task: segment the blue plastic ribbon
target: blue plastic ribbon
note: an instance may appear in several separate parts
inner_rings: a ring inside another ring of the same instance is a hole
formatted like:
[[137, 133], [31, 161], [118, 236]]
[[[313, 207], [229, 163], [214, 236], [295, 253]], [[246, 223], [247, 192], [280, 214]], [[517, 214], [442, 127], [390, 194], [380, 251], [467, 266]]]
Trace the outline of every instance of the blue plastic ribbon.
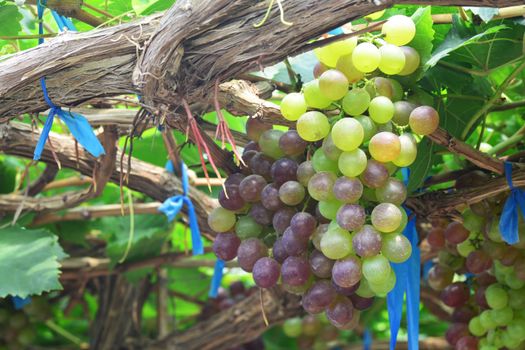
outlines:
[[339, 35], [344, 34], [344, 31], [342, 27], [337, 27], [339, 28], [336, 28], [328, 32], [328, 34], [333, 35]]
[[31, 299], [29, 296], [24, 298], [18, 296], [14, 296], [11, 298], [13, 306], [16, 310], [20, 310], [21, 309], [26, 305], [30, 304], [32, 300]]
[[367, 327], [364, 331], [363, 336], [363, 346], [364, 350], [369, 350], [371, 349], [372, 341], [372, 335], [369, 329]]
[[[182, 161], [180, 165], [181, 173], [181, 179], [183, 190], [183, 194], [173, 196], [165, 200], [158, 210], [165, 214], [170, 222], [173, 221], [184, 205], [186, 206], [187, 210], [192, 242], [193, 255], [199, 255], [204, 253], [202, 238], [200, 234], [197, 217], [194, 206], [188, 195], [189, 189], [189, 185], [186, 166]], [[169, 160], [166, 166], [166, 170], [174, 173], [174, 168], [172, 163]]]
[[[409, 350], [417, 350], [419, 346], [419, 310], [420, 292], [419, 288], [420, 284], [420, 251], [418, 247], [418, 236], [415, 224], [415, 218], [411, 218], [408, 222], [403, 234], [407, 237], [412, 246], [412, 253], [408, 260], [400, 264], [391, 263], [393, 269], [396, 274], [396, 284], [391, 292], [387, 296], [387, 307], [391, 334], [390, 345], [390, 349], [395, 349], [397, 337], [401, 322], [402, 314], [403, 298], [406, 293], [407, 324], [408, 338], [408, 346]], [[407, 183], [410, 174], [408, 168], [402, 168], [404, 182]], [[409, 209], [405, 208], [408, 216], [410, 217], [411, 213]]]
[[211, 282], [209, 293], [209, 297], [214, 298], [216, 298], [218, 294], [219, 287], [220, 287], [223, 275], [223, 270], [225, 266], [225, 262], [221, 259], [217, 259], [217, 260], [214, 267], [214, 273]]
[[[100, 142], [94, 133], [89, 123], [86, 118], [79, 114], [64, 111], [61, 107], [55, 105], [49, 97], [45, 80], [45, 77], [40, 77], [40, 83], [44, 98], [50, 109], [49, 113], [34, 151], [34, 160], [39, 160], [50, 132], [53, 122], [55, 116], [58, 116], [66, 125], [76, 140], [91, 154], [95, 157], [97, 157], [105, 153], [103, 148]], [[72, 22], [67, 18], [58, 14], [52, 10], [52, 14], [61, 32], [65, 28], [72, 30], [76, 30]], [[39, 20], [39, 45], [45, 41], [42, 36], [43, 32], [43, 23], [42, 19], [45, 8], [46, 0], [41, 0], [37, 2], [37, 12]]]
[[500, 218], [499, 227], [503, 240], [509, 244], [515, 244], [519, 242], [518, 227], [519, 213], [519, 209], [521, 209], [522, 216], [525, 220], [525, 191], [521, 189], [514, 187], [512, 179], [512, 165], [509, 161], [504, 163], [505, 175], [511, 192], [505, 204]]

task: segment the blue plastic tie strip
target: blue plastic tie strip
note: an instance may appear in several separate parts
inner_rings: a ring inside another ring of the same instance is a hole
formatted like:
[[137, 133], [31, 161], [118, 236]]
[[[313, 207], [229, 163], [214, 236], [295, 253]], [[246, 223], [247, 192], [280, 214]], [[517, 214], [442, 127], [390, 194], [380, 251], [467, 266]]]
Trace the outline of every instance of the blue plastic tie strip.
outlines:
[[370, 350], [372, 345], [372, 335], [371, 331], [367, 328], [364, 330], [363, 337], [363, 346], [364, 350]]
[[225, 262], [221, 259], [217, 259], [216, 263], [215, 263], [213, 276], [211, 282], [209, 293], [209, 297], [212, 298], [216, 298], [220, 287], [223, 275], [223, 270], [225, 266]]
[[21, 309], [25, 306], [31, 303], [31, 301], [32, 301], [30, 296], [23, 298], [18, 296], [14, 296], [11, 298], [13, 306], [16, 310], [20, 310]]
[[[194, 206], [188, 195], [189, 189], [189, 183], [187, 173], [187, 167], [182, 161], [180, 165], [181, 173], [181, 179], [183, 191], [183, 194], [173, 196], [165, 200], [158, 210], [165, 214], [170, 222], [174, 220], [185, 204], [186, 206], [191, 234], [193, 255], [200, 255], [204, 253], [203, 243], [198, 224], [197, 215], [196, 215]], [[166, 170], [173, 173], [174, 169], [172, 162], [168, 161], [166, 165]]]
[[[86, 118], [79, 114], [65, 111], [60, 107], [55, 105], [50, 99], [45, 81], [45, 77], [40, 77], [40, 84], [43, 92], [44, 98], [50, 109], [49, 113], [34, 151], [34, 160], [39, 160], [43, 151], [45, 144], [47, 141], [53, 122], [55, 116], [58, 116], [66, 125], [75, 139], [91, 154], [96, 158], [105, 153], [103, 148], [100, 142], [94, 133], [89, 123]], [[67, 18], [58, 14], [52, 10], [52, 14], [60, 31], [63, 31], [65, 27], [70, 30], [76, 30], [72, 22]], [[46, 4], [46, 0], [42, 0], [37, 2], [38, 9], [37, 9], [39, 21], [39, 45], [45, 41], [42, 37], [43, 31], [43, 23], [42, 19]]]
[[525, 191], [521, 189], [514, 187], [512, 179], [512, 164], [509, 162], [505, 162], [504, 165], [506, 179], [511, 191], [509, 196], [503, 208], [499, 224], [499, 230], [504, 241], [509, 244], [515, 244], [519, 242], [518, 228], [519, 214], [520, 208], [523, 219], [525, 219]]
[[[391, 334], [390, 345], [391, 350], [395, 349], [396, 345], [398, 332], [400, 327], [402, 316], [403, 299], [406, 293], [408, 346], [409, 350], [417, 350], [419, 347], [419, 314], [420, 292], [419, 288], [420, 284], [420, 251], [418, 247], [418, 236], [415, 224], [415, 218], [411, 218], [408, 222], [403, 234], [407, 237], [412, 246], [412, 253], [408, 260], [399, 264], [391, 263], [393, 269], [396, 274], [396, 284], [391, 292], [387, 296], [387, 309], [389, 317], [390, 330]], [[403, 181], [407, 184], [410, 173], [408, 168], [402, 168]], [[405, 208], [407, 215], [411, 217], [411, 211], [407, 208]]]

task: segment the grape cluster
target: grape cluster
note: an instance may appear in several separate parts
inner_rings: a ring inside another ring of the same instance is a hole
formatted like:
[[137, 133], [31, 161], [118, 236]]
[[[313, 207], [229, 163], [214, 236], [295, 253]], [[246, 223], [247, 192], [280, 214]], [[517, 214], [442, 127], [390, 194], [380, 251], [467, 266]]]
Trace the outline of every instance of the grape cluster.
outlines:
[[[309, 349], [320, 350], [329, 349], [341, 343], [339, 337], [340, 333], [338, 329], [327, 322], [326, 319], [317, 315], [305, 315], [307, 316], [287, 319], [282, 326], [282, 330], [285, 335], [291, 338], [295, 338], [297, 341], [297, 347], [300, 349]], [[359, 319], [358, 316], [355, 320], [356, 325]]]
[[317, 79], [305, 84], [301, 92], [287, 94], [281, 102], [281, 114], [288, 120], [296, 122], [296, 127], [285, 131], [275, 129], [252, 118], [246, 123], [247, 135], [252, 141], [244, 148], [243, 159], [247, 167], [228, 177], [219, 196], [220, 207], [211, 212], [208, 221], [210, 228], [218, 233], [213, 246], [215, 254], [222, 260], [237, 259], [239, 266], [252, 274], [256, 284], [263, 288], [270, 288], [280, 282], [285, 290], [302, 295], [302, 306], [310, 314], [324, 313], [334, 326], [345, 329], [354, 327], [356, 315], [363, 305], [369, 306], [375, 296], [384, 297], [395, 286], [396, 278], [390, 264], [406, 261], [411, 254], [411, 244], [402, 233], [408, 219], [402, 206], [408, 192], [396, 169], [408, 166], [416, 159], [417, 147], [416, 134], [425, 135], [434, 131], [439, 123], [438, 113], [431, 107], [418, 105], [404, 100], [406, 92], [398, 81], [380, 75], [408, 75], [417, 70], [420, 61], [417, 51], [407, 45], [415, 35], [415, 25], [408, 16], [394, 16], [385, 23], [382, 35], [347, 39], [316, 50], [320, 63], [313, 69]]
[[[439, 251], [437, 262], [428, 272], [428, 284], [435, 290], [440, 292], [443, 303], [454, 309], [452, 316], [453, 322], [446, 334], [447, 341], [458, 350], [472, 350], [520, 349], [525, 346], [525, 225], [521, 219], [519, 227], [520, 243], [511, 246], [503, 242], [499, 228], [499, 217], [505, 198], [499, 196], [472, 205], [462, 213], [462, 223], [437, 220], [433, 222], [427, 236], [428, 243], [432, 249]], [[478, 171], [456, 181], [456, 187], [461, 188], [468, 183], [485, 183], [489, 176]]]

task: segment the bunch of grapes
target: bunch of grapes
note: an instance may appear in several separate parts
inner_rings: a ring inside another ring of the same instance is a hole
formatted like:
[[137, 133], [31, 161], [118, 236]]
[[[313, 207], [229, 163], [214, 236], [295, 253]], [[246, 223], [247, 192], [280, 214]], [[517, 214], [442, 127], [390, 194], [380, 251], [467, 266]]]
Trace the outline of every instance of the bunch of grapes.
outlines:
[[[439, 251], [437, 262], [428, 272], [428, 284], [435, 290], [441, 292], [441, 297], [444, 304], [454, 309], [452, 316], [453, 323], [447, 332], [446, 340], [458, 350], [492, 350], [504, 348], [516, 349], [525, 347], [525, 225], [521, 220], [519, 227], [520, 243], [511, 246], [503, 242], [499, 228], [500, 214], [505, 198], [495, 197], [472, 205], [462, 213], [462, 223], [440, 220], [434, 221], [427, 237], [428, 244], [434, 249]], [[455, 187], [460, 188], [466, 183], [485, 183], [489, 176], [481, 172], [477, 172], [465, 178], [458, 179]]]
[[[341, 345], [339, 338], [340, 333], [338, 329], [327, 322], [325, 318], [318, 315], [306, 315], [303, 317], [299, 317], [291, 318], [285, 321], [282, 326], [282, 330], [285, 335], [291, 338], [295, 338], [299, 349], [308, 349], [321, 350], [333, 348], [338, 345]], [[358, 323], [358, 319], [354, 322]]]
[[425, 135], [434, 131], [439, 125], [439, 115], [431, 106], [420, 106], [405, 100], [405, 92], [398, 81], [380, 75], [409, 75], [419, 67], [419, 54], [407, 45], [415, 36], [415, 25], [408, 16], [394, 16], [384, 24], [383, 34], [352, 38], [315, 50], [320, 62], [315, 68], [316, 79], [304, 85], [302, 92], [290, 93], [282, 100], [281, 111], [284, 118], [296, 122], [296, 126], [286, 131], [278, 130], [252, 119], [247, 122], [247, 135], [252, 141], [244, 148], [243, 159], [247, 167], [228, 177], [219, 196], [220, 207], [211, 212], [208, 221], [210, 228], [218, 233], [213, 246], [215, 254], [224, 261], [237, 258], [240, 268], [252, 273], [256, 284], [263, 288], [270, 288], [279, 283], [289, 292], [302, 295], [302, 306], [309, 314], [324, 313], [334, 326], [345, 329], [355, 327], [358, 305], [369, 305], [375, 296], [384, 297], [395, 285], [396, 277], [389, 263], [402, 263], [410, 257], [412, 246], [402, 232], [408, 220], [405, 211], [401, 206], [407, 195], [407, 188], [396, 176], [398, 167], [407, 167], [416, 159], [417, 141], [414, 134]]

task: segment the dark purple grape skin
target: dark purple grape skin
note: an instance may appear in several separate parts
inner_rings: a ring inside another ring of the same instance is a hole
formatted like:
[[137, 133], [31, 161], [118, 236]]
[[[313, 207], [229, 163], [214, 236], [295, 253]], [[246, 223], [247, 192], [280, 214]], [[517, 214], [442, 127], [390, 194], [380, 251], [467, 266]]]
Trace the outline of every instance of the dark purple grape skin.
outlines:
[[254, 150], [252, 151], [255, 151], [260, 152], [260, 148], [258, 144], [259, 143], [257, 143], [253, 141], [249, 141], [244, 147], [243, 151], [243, 155], [246, 152]]
[[286, 207], [281, 209], [280, 209], [274, 213], [273, 219], [272, 221], [273, 227], [275, 230], [277, 234], [283, 234], [284, 232], [290, 225], [291, 220], [297, 211], [296, 209], [290, 207]]
[[275, 286], [280, 276], [280, 264], [275, 260], [271, 258], [267, 257], [263, 257], [255, 262], [253, 269], [253, 277], [256, 285], [262, 288], [270, 288]]
[[467, 284], [462, 282], [455, 282], [446, 287], [441, 293], [441, 298], [445, 305], [456, 308], [458, 308], [466, 304], [469, 299], [470, 295], [470, 290]]
[[280, 137], [279, 142], [279, 146], [282, 151], [287, 155], [292, 156], [297, 156], [303, 154], [308, 144], [308, 143], [301, 138], [297, 132], [297, 131], [292, 129], [287, 131]]
[[258, 175], [249, 175], [240, 182], [239, 187], [239, 191], [240, 195], [245, 201], [250, 202], [255, 202], [259, 201], [262, 190], [266, 185], [266, 180], [262, 176]]
[[354, 308], [351, 301], [345, 297], [338, 297], [326, 310], [326, 315], [328, 319], [334, 326], [339, 328], [343, 327], [351, 321], [353, 317], [354, 312]]
[[227, 187], [232, 185], [236, 185], [238, 186], [246, 176], [244, 174], [240, 173], [236, 173], [229, 175], [226, 179], [223, 186]]
[[360, 285], [360, 282], [357, 283], [351, 287], [345, 288], [338, 285], [332, 280], [332, 284], [337, 293], [343, 296], [345, 296], [350, 297], [350, 296], [355, 294]]
[[471, 273], [475, 274], [479, 274], [490, 269], [492, 267], [493, 263], [492, 259], [487, 252], [481, 250], [471, 252], [468, 256], [465, 263], [467, 270]]
[[306, 161], [299, 164], [296, 175], [298, 180], [303, 186], [307, 187], [310, 179], [316, 172], [311, 161]]
[[360, 176], [362, 183], [366, 186], [370, 188], [377, 188], [381, 187], [385, 185], [389, 177], [389, 173], [387, 169], [384, 165], [377, 161], [371, 159], [367, 161], [367, 165], [364, 171]]
[[256, 261], [263, 257], [268, 256], [268, 249], [264, 243], [260, 240], [256, 238], [250, 238], [241, 242], [237, 254], [239, 266], [244, 270], [248, 272], [252, 272], [253, 267]]
[[218, 199], [220, 205], [224, 208], [233, 211], [237, 211], [241, 209], [245, 206], [246, 202], [241, 198], [239, 191], [239, 185], [230, 185], [225, 187], [226, 193], [224, 189], [219, 192]]
[[273, 180], [275, 184], [279, 186], [288, 181], [295, 181], [297, 178], [297, 174], [298, 164], [295, 160], [288, 158], [282, 158], [277, 160], [272, 164], [271, 169], [271, 175]]
[[299, 212], [292, 217], [290, 224], [291, 228], [295, 234], [306, 240], [310, 238], [313, 233], [314, 233], [317, 226], [317, 220], [311, 214], [304, 212]]
[[477, 312], [472, 306], [468, 305], [465, 305], [462, 307], [454, 310], [451, 317], [453, 322], [466, 323], [467, 323], [474, 317], [478, 314]]
[[[243, 152], [242, 157], [242, 159], [247, 168], [248, 167], [249, 167], [250, 163], [254, 156], [258, 154], [260, 152], [254, 151], [253, 150], [251, 151]], [[247, 169], [249, 170], [251, 169]]]
[[352, 239], [353, 248], [356, 254], [363, 258], [367, 257], [371, 257], [377, 255], [381, 251], [382, 243], [381, 235], [373, 226], [369, 225], [364, 225], [360, 230], [355, 233]]
[[284, 207], [284, 203], [280, 200], [279, 195], [278, 186], [272, 183], [265, 186], [261, 193], [261, 203], [267, 210], [275, 211]]
[[215, 238], [212, 249], [216, 256], [220, 259], [225, 261], [229, 261], [233, 259], [237, 256], [237, 251], [241, 242], [241, 241], [235, 234], [231, 233], [219, 233]]
[[261, 152], [259, 152], [252, 157], [248, 165], [254, 175], [255, 174], [260, 175], [270, 182], [271, 179], [271, 168], [273, 163], [273, 159], [265, 155]]
[[281, 271], [282, 279], [283, 283], [293, 286], [299, 286], [305, 284], [308, 280], [311, 275], [311, 272], [308, 261], [303, 257], [289, 256], [283, 263], [281, 267]]
[[366, 214], [364, 208], [357, 204], [345, 204], [339, 209], [336, 215], [336, 220], [339, 226], [344, 229], [349, 231], [353, 231], [362, 227], [365, 223], [366, 218]]
[[282, 239], [283, 238], [277, 238], [273, 245], [272, 250], [273, 258], [278, 262], [282, 264], [284, 261], [289, 255], [286, 251], [283, 244]]
[[337, 179], [334, 185], [333, 190], [336, 199], [344, 203], [354, 203], [358, 201], [361, 197], [363, 192], [363, 185], [358, 178], [351, 178], [343, 176]]
[[256, 222], [261, 225], [266, 226], [271, 224], [272, 223], [273, 213], [267, 209], [260, 203], [254, 203], [251, 207], [249, 212], [249, 216], [251, 216], [254, 220]]
[[282, 238], [282, 243], [287, 254], [291, 256], [298, 256], [302, 254], [307, 251], [308, 245], [308, 240], [301, 237], [294, 233], [289, 226], [285, 231]]
[[371, 307], [375, 299], [374, 297], [369, 298], [365, 298], [360, 296], [356, 294], [353, 294], [349, 296], [355, 309], [362, 311], [367, 309]]
[[335, 300], [336, 296], [336, 292], [330, 282], [326, 280], [322, 280], [314, 283], [310, 289], [306, 292], [302, 299], [302, 305], [305, 310], [306, 311], [311, 314], [317, 314], [322, 312]]
[[317, 277], [322, 278], [330, 278], [332, 274], [332, 269], [335, 261], [328, 258], [321, 252], [315, 249], [310, 253], [309, 260], [310, 266], [313, 274]]
[[356, 257], [351, 256], [345, 259], [336, 261], [333, 267], [332, 272], [332, 279], [334, 283], [341, 287], [345, 288], [349, 288], [353, 286], [359, 282], [361, 278], [361, 261]]

